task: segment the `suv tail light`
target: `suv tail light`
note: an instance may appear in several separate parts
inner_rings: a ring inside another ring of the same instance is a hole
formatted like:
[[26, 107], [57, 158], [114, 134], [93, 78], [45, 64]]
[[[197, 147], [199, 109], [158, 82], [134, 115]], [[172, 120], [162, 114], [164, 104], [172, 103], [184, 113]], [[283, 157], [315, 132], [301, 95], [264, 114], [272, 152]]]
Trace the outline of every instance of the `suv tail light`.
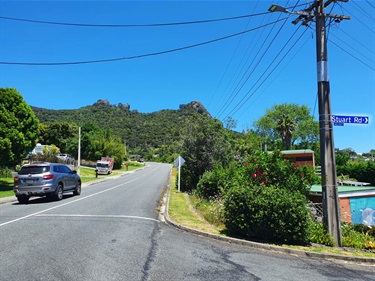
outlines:
[[20, 177], [16, 176], [14, 178], [14, 183], [15, 183], [19, 182], [19, 178]]
[[45, 180], [49, 180], [54, 178], [54, 175], [52, 174], [45, 174], [47, 175], [43, 175], [43, 179]]

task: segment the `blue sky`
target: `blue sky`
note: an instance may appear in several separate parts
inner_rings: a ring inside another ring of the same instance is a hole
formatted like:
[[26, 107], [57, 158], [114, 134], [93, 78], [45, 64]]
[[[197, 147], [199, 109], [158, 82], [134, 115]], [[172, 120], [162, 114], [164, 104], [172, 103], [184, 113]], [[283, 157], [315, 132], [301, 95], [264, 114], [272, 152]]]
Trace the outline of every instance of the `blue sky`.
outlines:
[[[100, 99], [106, 99], [113, 105], [129, 103], [132, 110], [148, 113], [166, 109], [178, 109], [180, 105], [199, 100], [213, 116], [223, 120], [229, 116], [237, 121], [237, 131], [252, 129], [252, 124], [276, 104], [291, 103], [308, 106], [318, 121], [315, 23], [311, 22], [309, 27], [291, 24], [297, 16], [280, 13], [266, 13], [272, 2], [287, 7], [291, 11], [304, 9], [306, 1], [76, 1], [0, 1], [0, 44], [0, 61], [10, 63], [51, 63], [84, 62], [122, 58], [126, 59], [108, 62], [46, 65], [0, 64], [0, 87], [17, 88], [29, 105], [51, 109], [75, 109], [93, 104]], [[340, 149], [353, 148], [357, 153], [368, 152], [375, 147], [375, 4], [373, 0], [332, 4], [326, 9], [327, 13], [351, 16], [350, 20], [330, 24], [328, 28], [328, 61], [331, 95], [332, 114], [347, 116], [369, 116], [369, 124], [334, 126], [335, 147]], [[261, 15], [229, 20], [191, 24], [120, 27], [82, 26], [82, 24], [111, 25], [143, 25], [190, 22], [245, 16], [255, 14]], [[67, 25], [39, 23], [5, 19], [3, 17], [58, 23], [73, 23], [81, 25]]]

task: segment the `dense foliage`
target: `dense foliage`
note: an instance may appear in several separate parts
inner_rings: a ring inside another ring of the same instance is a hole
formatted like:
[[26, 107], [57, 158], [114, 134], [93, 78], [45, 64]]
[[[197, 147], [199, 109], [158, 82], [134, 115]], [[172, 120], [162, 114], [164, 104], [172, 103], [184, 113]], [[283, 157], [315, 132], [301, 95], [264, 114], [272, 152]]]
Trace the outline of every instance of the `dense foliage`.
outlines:
[[23, 158], [34, 148], [39, 134], [38, 123], [39, 123], [32, 110], [24, 100], [21, 94], [17, 90], [9, 88], [0, 88], [0, 166], [14, 166], [20, 163]]
[[250, 181], [252, 185], [274, 186], [282, 188], [286, 187], [291, 191], [296, 191], [304, 195], [308, 195], [309, 187], [319, 181], [319, 177], [315, 173], [314, 168], [306, 164], [305, 166], [297, 165], [291, 160], [284, 159], [279, 150], [271, 153], [258, 150], [249, 155], [240, 163], [232, 163], [228, 168], [224, 169], [219, 167], [204, 174], [198, 184], [197, 193], [205, 198], [222, 196], [231, 184], [235, 181], [242, 185], [247, 185]]
[[346, 175], [359, 181], [362, 182], [370, 183], [371, 186], [375, 186], [375, 162], [371, 162], [370, 161], [366, 162], [348, 162], [346, 165], [342, 166], [337, 166], [337, 174], [338, 176], [342, 175]]
[[257, 185], [241, 185], [234, 183], [225, 195], [224, 206], [225, 225], [228, 232], [240, 236], [259, 240], [283, 243], [304, 243], [308, 241], [308, 233], [311, 216], [309, 210], [306, 205], [307, 201], [305, 196], [297, 192], [289, 190], [285, 188], [278, 188], [273, 186]]
[[249, 155], [240, 163], [232, 163], [227, 170], [219, 167], [205, 173], [199, 182], [196, 194], [209, 199], [216, 198], [222, 198], [224, 206], [224, 218], [227, 231], [235, 235], [248, 238], [265, 240], [282, 243], [304, 243], [309, 241], [309, 235], [311, 219], [310, 211], [307, 206], [306, 196], [310, 186], [318, 180], [311, 166], [299, 166], [289, 160], [284, 159], [281, 153], [277, 151], [270, 153], [258, 150]]
[[40, 133], [39, 135], [38, 142], [45, 145], [54, 145], [58, 147], [61, 152], [68, 153], [73, 155], [77, 155], [78, 135], [79, 131], [78, 126], [74, 123], [70, 123], [62, 121], [58, 122], [55, 122], [47, 124], [42, 122], [39, 126]]
[[[272, 146], [271, 149], [287, 149], [304, 147], [303, 148], [315, 149], [314, 144], [318, 142], [319, 132], [319, 122], [312, 120], [314, 119], [307, 106], [304, 105], [300, 106], [296, 104], [282, 104], [276, 105], [271, 109], [268, 109], [265, 115], [255, 122], [254, 124], [257, 134], [267, 138], [267, 142]], [[281, 140], [281, 144], [279, 146], [277, 140]]]
[[[104, 145], [102, 140], [106, 138], [116, 139], [117, 147], [120, 143], [127, 148], [126, 154], [137, 154], [146, 159], [172, 162], [177, 153], [181, 148], [180, 142], [182, 129], [186, 124], [194, 122], [197, 116], [209, 116], [209, 114], [199, 102], [192, 102], [186, 105], [181, 105], [179, 110], [164, 110], [152, 113], [144, 114], [134, 110], [130, 111], [129, 107], [111, 105], [99, 102], [93, 105], [74, 110], [50, 110], [41, 108], [33, 107], [36, 115], [43, 124], [41, 137], [41, 142], [47, 143], [54, 143], [61, 148], [62, 151], [75, 155], [77, 152], [78, 126], [82, 127], [82, 147], [88, 148], [88, 152], [82, 151], [85, 157], [92, 159], [99, 157], [95, 154], [107, 154], [99, 150], [95, 151], [96, 148], [100, 149]], [[64, 132], [57, 134], [58, 140], [52, 136], [59, 125]]]
[[186, 105], [182, 105], [179, 110], [166, 110], [150, 113], [140, 113], [135, 110], [130, 110], [126, 107], [120, 106], [110, 105], [106, 103], [97, 103], [93, 105], [71, 110], [52, 110], [34, 107], [32, 108], [39, 119], [41, 123], [49, 124], [59, 122], [73, 123], [81, 127], [87, 123], [94, 124], [104, 131], [109, 130], [113, 136], [119, 137], [126, 142], [128, 149], [139, 149], [144, 152], [152, 148], [158, 148], [164, 145], [170, 145], [179, 140], [181, 128], [188, 118], [193, 118], [197, 115], [208, 115], [203, 106], [197, 102], [193, 102]]
[[200, 177], [207, 171], [211, 170], [216, 166], [227, 166], [233, 159], [233, 152], [231, 148], [231, 143], [228, 135], [221, 122], [216, 119], [207, 118], [203, 116], [200, 116], [195, 118], [194, 122], [190, 122], [184, 126], [184, 130], [182, 133], [182, 150], [181, 155], [186, 161], [183, 167], [183, 174], [182, 187], [186, 190], [191, 190], [195, 189]]

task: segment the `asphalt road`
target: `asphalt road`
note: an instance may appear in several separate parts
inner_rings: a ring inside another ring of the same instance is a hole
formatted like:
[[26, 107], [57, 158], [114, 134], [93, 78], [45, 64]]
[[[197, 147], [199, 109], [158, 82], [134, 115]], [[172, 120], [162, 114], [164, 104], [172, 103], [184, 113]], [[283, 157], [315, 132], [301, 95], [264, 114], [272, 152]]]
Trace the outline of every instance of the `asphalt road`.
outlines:
[[375, 280], [375, 266], [303, 257], [261, 250], [208, 238], [177, 229], [159, 220], [157, 209], [162, 192], [170, 172], [171, 166], [164, 164], [151, 164], [146, 169], [83, 187], [81, 196], [65, 195], [63, 201], [53, 202], [43, 198], [31, 199], [27, 206], [12, 202], [0, 205], [0, 280], [85, 280], [89, 281], [124, 280], [137, 281], [158, 280], [249, 280], [315, 280]]

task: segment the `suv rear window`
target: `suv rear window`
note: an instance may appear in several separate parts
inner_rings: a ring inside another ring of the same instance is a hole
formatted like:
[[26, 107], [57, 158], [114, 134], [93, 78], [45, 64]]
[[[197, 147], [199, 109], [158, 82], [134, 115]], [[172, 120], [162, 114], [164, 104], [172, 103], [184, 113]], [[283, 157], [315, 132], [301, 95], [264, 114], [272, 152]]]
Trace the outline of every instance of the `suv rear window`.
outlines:
[[33, 174], [39, 174], [51, 171], [49, 166], [28, 166], [26, 167], [22, 167], [18, 174], [20, 175]]

